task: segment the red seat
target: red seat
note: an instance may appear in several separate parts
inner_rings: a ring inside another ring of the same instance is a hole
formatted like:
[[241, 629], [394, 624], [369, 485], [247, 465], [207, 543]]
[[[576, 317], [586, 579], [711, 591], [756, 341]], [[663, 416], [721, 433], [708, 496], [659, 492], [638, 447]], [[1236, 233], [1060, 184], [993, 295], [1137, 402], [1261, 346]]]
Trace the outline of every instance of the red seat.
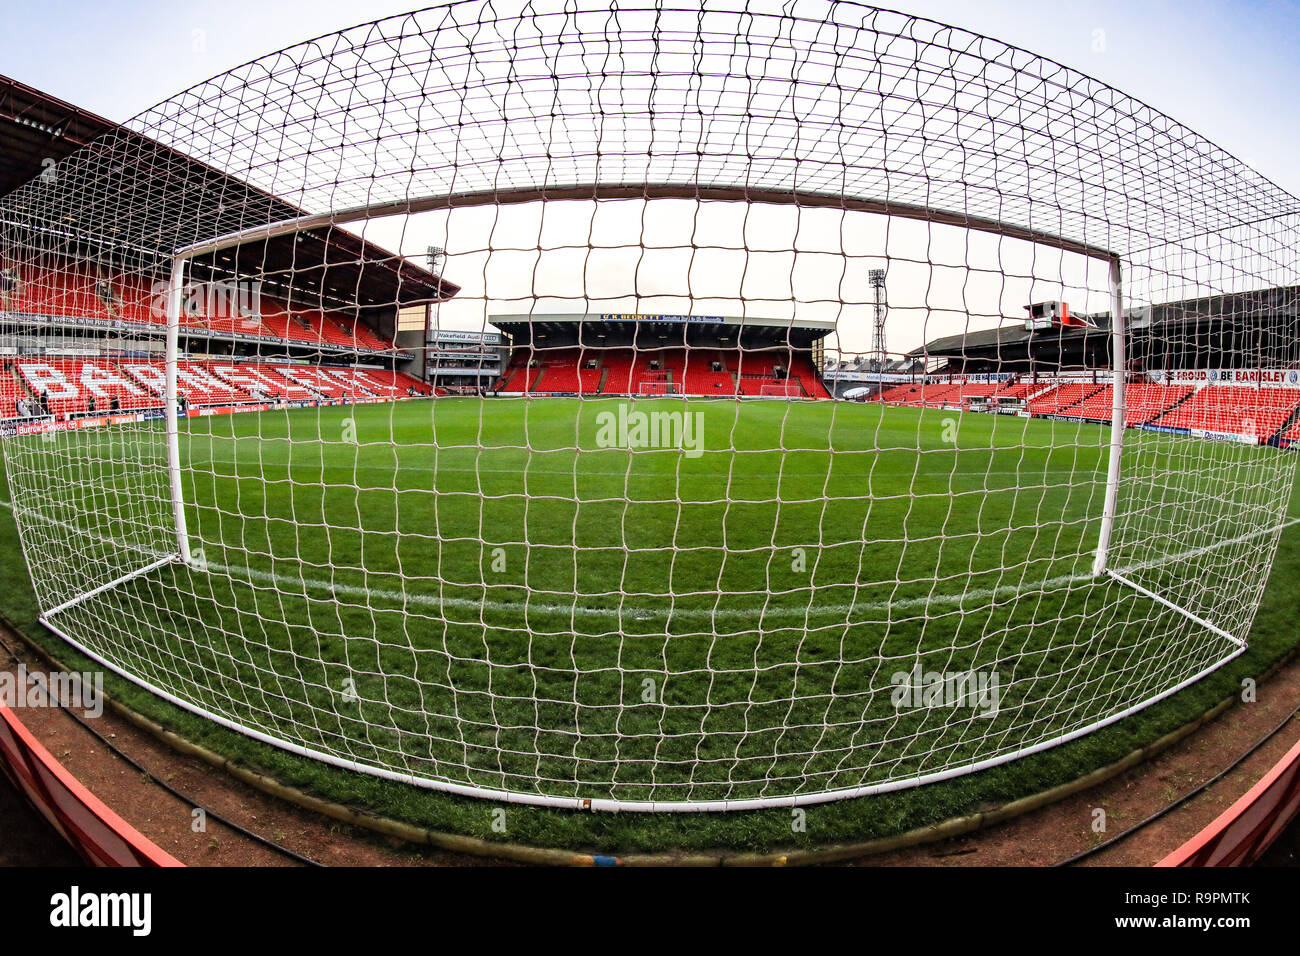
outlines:
[[1231, 386], [1206, 386], [1197, 391], [1185, 401], [1158, 417], [1153, 424], [1164, 426], [1202, 430], [1235, 435], [1250, 436], [1265, 440], [1277, 433], [1300, 404], [1300, 390], [1285, 388], [1258, 388]]

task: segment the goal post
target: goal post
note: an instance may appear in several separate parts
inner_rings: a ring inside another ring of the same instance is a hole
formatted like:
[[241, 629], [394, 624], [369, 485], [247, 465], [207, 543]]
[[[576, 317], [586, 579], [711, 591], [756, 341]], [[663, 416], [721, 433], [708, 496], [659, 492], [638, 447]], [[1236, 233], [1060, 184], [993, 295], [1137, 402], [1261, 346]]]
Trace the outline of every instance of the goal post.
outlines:
[[1125, 343], [1126, 326], [1124, 309], [1122, 264], [1116, 256], [1110, 260], [1109, 276], [1111, 291], [1111, 318], [1110, 351], [1112, 363], [1112, 394], [1110, 439], [1107, 455], [1107, 477], [1097, 549], [1093, 570], [1094, 575], [1102, 575], [1106, 570], [1122, 471], [1126, 408], [1125, 391], [1128, 376]]
[[[44, 621], [80, 649], [164, 699], [264, 743], [391, 782], [525, 804], [639, 812], [719, 811], [812, 804], [950, 780], [1076, 740], [1182, 691], [1243, 652], [1275, 554], [1300, 444], [1300, 347], [1286, 325], [1300, 281], [1300, 202], [1191, 131], [1084, 75], [939, 23], [870, 7], [794, 0], [778, 13], [727, 0], [692, 11], [578, 0], [503, 13], [485, 0], [462, 0], [278, 51], [157, 105], [0, 201], [0, 269], [9, 300], [0, 331], [22, 342], [3, 369], [26, 396], [52, 401], [51, 414], [0, 424], [12, 508]], [[448, 393], [492, 382], [521, 396], [402, 402], [429, 356], [397, 347], [397, 316], [432, 300], [450, 343], [435, 359]], [[242, 323], [190, 310], [185, 284], [248, 280], [266, 291], [267, 309]], [[1219, 368], [1282, 377], [1249, 392], [1195, 376]], [[1022, 306], [1047, 302], [1072, 324], [1017, 322]], [[872, 354], [877, 311], [900, 361]], [[1145, 144], [1140, 174], [1127, 164], [1131, 142]], [[140, 402], [113, 421], [104, 402]], [[409, 251], [446, 250], [435, 267]], [[616, 63], [592, 86], [590, 63]], [[902, 143], [927, 143], [923, 166]]]
[[186, 257], [179, 256], [172, 260], [171, 271], [166, 291], [165, 379], [164, 409], [167, 447], [168, 478], [178, 558], [188, 566], [191, 556], [184, 498], [180, 441], [178, 389], [178, 367], [180, 315], [183, 299]]

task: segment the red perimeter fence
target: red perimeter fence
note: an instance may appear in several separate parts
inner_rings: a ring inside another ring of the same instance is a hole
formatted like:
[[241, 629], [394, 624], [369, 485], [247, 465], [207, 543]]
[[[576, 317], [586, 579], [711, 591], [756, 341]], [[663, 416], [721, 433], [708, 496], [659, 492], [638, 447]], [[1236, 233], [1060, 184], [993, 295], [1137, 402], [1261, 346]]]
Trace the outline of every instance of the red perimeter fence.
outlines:
[[1163, 867], [1202, 867], [1251, 866], [1264, 854], [1272, 843], [1300, 813], [1300, 742], [1298, 742], [1250, 790], [1193, 838], [1156, 865]]
[[89, 864], [99, 866], [131, 866], [154, 867], [183, 865], [123, 820], [84, 786], [58, 762], [22, 723], [14, 711], [0, 703], [0, 768]]

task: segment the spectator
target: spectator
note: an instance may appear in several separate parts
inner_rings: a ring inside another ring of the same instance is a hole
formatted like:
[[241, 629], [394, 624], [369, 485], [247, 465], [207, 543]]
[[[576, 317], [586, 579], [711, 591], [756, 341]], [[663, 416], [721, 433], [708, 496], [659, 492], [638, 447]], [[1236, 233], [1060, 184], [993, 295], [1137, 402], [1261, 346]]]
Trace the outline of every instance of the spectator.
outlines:
[[43, 390], [39, 398], [39, 406], [41, 415], [47, 416], [51, 414], [49, 400], [49, 394], [48, 390]]
[[16, 413], [19, 418], [27, 418], [30, 414], [29, 406], [25, 397], [19, 397], [16, 402]]
[[90, 413], [94, 413], [96, 410], [96, 404], [95, 399], [93, 394], [88, 396], [87, 409]]
[[115, 393], [110, 399], [110, 404], [109, 408], [111, 413], [116, 413], [120, 411], [120, 398]]

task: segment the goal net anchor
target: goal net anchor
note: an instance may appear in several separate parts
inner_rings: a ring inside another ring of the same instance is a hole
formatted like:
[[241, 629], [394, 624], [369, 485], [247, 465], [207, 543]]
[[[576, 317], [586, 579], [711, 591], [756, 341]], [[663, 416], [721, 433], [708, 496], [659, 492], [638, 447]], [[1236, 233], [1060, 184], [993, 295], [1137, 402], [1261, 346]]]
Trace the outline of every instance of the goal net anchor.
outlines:
[[[1107, 577], [1142, 594], [1228, 641], [1240, 651], [1246, 648], [1246, 641], [1233, 635], [1207, 619], [1142, 585], [1109, 565], [1111, 545], [1118, 504], [1119, 487], [1121, 483], [1126, 426], [1126, 386], [1128, 373], [1125, 338], [1127, 332], [1124, 306], [1122, 265], [1119, 256], [1111, 256], [1109, 275], [1111, 297], [1111, 312], [1112, 398], [1110, 435], [1108, 445], [1107, 480], [1098, 543], [1094, 558], [1093, 575]], [[1219, 662], [1225, 664], [1234, 654]]]

